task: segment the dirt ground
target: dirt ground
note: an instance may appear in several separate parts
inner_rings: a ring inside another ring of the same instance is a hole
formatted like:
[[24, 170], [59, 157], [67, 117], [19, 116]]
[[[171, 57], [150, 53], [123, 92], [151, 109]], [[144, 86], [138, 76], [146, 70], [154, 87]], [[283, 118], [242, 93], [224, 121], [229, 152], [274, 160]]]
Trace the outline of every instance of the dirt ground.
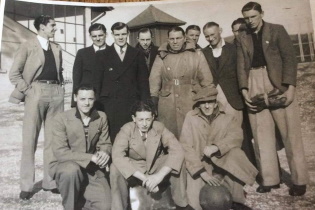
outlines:
[[[1, 188], [0, 193], [0, 209], [8, 210], [25, 209], [35, 210], [36, 209], [55, 210], [62, 209], [61, 199], [60, 195], [56, 195], [49, 192], [44, 192], [40, 187], [42, 176], [43, 166], [42, 168], [43, 160], [42, 156], [43, 148], [43, 133], [41, 133], [36, 154], [36, 181], [38, 182], [34, 190], [37, 192], [29, 201], [19, 201], [19, 170], [21, 151], [22, 134], [23, 104], [17, 105], [8, 103], [7, 99], [9, 92], [12, 88], [9, 83], [7, 74], [0, 74], [0, 137], [1, 141], [0, 154], [0, 184]], [[310, 179], [306, 195], [299, 197], [292, 197], [288, 195], [288, 187], [292, 184], [290, 180], [290, 174], [284, 150], [279, 151], [279, 155], [282, 169], [282, 178], [283, 182], [280, 189], [272, 190], [272, 192], [264, 194], [259, 194], [254, 191], [258, 185], [250, 186], [246, 186], [247, 196], [247, 205], [258, 210], [265, 210], [284, 209], [288, 210], [315, 209], [315, 113], [315, 63], [299, 64], [297, 94], [300, 106], [300, 110], [302, 123], [302, 132], [309, 171]], [[66, 88], [66, 100], [65, 109], [69, 109], [70, 94], [71, 86], [69, 83]]]

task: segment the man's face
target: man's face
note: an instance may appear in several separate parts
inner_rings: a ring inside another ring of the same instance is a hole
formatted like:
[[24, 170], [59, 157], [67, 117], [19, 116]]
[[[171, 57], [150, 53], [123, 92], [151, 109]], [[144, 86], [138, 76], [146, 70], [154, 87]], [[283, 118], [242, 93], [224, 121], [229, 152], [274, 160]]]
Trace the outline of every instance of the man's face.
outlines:
[[208, 101], [202, 102], [199, 106], [200, 109], [204, 115], [209, 116], [213, 113], [214, 109], [218, 106], [217, 105], [216, 101], [212, 100], [214, 101]]
[[106, 35], [103, 30], [94, 30], [96, 31], [91, 31], [90, 37], [92, 40], [94, 45], [100, 47], [104, 45], [105, 44], [106, 36]]
[[48, 23], [47, 22], [46, 26], [42, 24], [40, 24], [40, 28], [43, 30], [43, 34], [47, 37], [45, 38], [53, 38], [57, 29], [56, 26], [56, 24], [54, 20], [50, 19]]
[[235, 37], [239, 34], [240, 30], [239, 32], [239, 29], [241, 25], [242, 24], [237, 24], [233, 25], [232, 31]]
[[190, 31], [189, 29], [186, 35], [186, 40], [189, 41], [193, 41], [195, 45], [196, 43], [197, 45], [200, 35], [201, 32], [197, 30], [191, 29]]
[[136, 124], [136, 125], [141, 132], [148, 132], [152, 124], [154, 119], [154, 115], [152, 115], [152, 112], [144, 111], [139, 111], [141, 112], [136, 112], [135, 117], [133, 114], [132, 116], [133, 120]]
[[221, 40], [221, 32], [222, 32], [221, 28], [220, 28], [216, 26], [212, 26], [208, 28], [207, 28], [203, 31], [204, 33], [204, 35], [206, 39], [212, 47], [216, 47]]
[[143, 49], [146, 49], [151, 45], [152, 39], [150, 32], [146, 32], [144, 33], [140, 33], [138, 39], [139, 44], [140, 44]]
[[245, 11], [242, 13], [244, 18], [247, 25], [250, 29], [255, 29], [262, 24], [262, 19], [264, 15], [263, 11], [261, 14], [259, 11], [255, 10], [248, 10], [250, 11]]
[[89, 114], [90, 111], [93, 107], [95, 99], [95, 94], [93, 90], [79, 90], [77, 96], [76, 94], [74, 99], [77, 103], [77, 107], [81, 114]]
[[117, 45], [122, 47], [123, 46], [127, 43], [127, 39], [129, 34], [126, 27], [123, 28], [119, 30], [113, 30], [113, 36], [114, 40]]
[[172, 49], [173, 50], [180, 50], [185, 42], [186, 40], [182, 32], [180, 31], [172, 31], [169, 33], [168, 42], [168, 43]]

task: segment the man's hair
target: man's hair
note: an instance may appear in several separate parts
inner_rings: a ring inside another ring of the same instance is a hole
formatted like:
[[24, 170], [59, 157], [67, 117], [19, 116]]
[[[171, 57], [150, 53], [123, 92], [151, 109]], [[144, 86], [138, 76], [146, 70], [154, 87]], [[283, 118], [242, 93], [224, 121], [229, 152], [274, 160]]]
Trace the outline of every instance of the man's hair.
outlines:
[[170, 28], [167, 33], [169, 38], [170, 32], [182, 32], [183, 36], [185, 36], [185, 32], [181, 27], [177, 26]]
[[260, 4], [256, 2], [248, 2], [248, 3], [244, 5], [241, 11], [242, 13], [246, 11], [253, 10], [255, 10], [259, 12], [260, 13], [262, 13], [262, 9]]
[[233, 26], [239, 24], [246, 24], [246, 23], [244, 18], [239, 18], [235, 20], [234, 20], [231, 25], [232, 30], [233, 28]]
[[129, 32], [129, 28], [128, 25], [122, 22], [116, 22], [116, 23], [112, 25], [111, 30], [113, 33], [115, 29], [116, 30], [120, 30], [126, 27], [127, 28], [127, 32]]
[[34, 26], [38, 31], [40, 28], [40, 24], [42, 24], [46, 26], [47, 24], [47, 22], [48, 24], [50, 20], [54, 20], [51, 16], [47, 15], [41, 15], [37, 17], [36, 17], [34, 21]]
[[74, 91], [74, 95], [77, 95], [80, 90], [90, 90], [94, 91], [95, 94], [96, 92], [96, 90], [92, 85], [88, 84], [82, 84], [78, 86]]
[[89, 27], [89, 32], [90, 36], [92, 31], [102, 30], [106, 35], [106, 28], [103, 24], [97, 23], [94, 24]]
[[152, 100], [148, 99], [149, 100], [141, 101], [137, 101], [132, 105], [131, 110], [131, 114], [135, 116], [136, 116], [136, 112], [144, 112], [142, 111], [151, 112], [153, 116], [154, 114], [155, 116], [156, 111], [155, 106]]
[[203, 30], [204, 30], [211, 27], [216, 26], [216, 27], [220, 27], [218, 23], [214, 22], [208, 22], [203, 26]]
[[187, 34], [189, 30], [195, 30], [201, 32], [201, 30], [199, 26], [197, 25], [190, 25], [186, 28], [185, 33]]
[[145, 33], [149, 32], [152, 38], [153, 36], [153, 34], [151, 29], [147, 28], [142, 28], [138, 31], [137, 36], [139, 38], [140, 33]]

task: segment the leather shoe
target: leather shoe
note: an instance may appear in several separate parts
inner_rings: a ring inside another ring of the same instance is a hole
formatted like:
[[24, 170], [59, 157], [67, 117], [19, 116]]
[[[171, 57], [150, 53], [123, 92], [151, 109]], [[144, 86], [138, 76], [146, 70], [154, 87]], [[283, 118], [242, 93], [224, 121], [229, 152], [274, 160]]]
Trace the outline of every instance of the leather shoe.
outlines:
[[19, 197], [21, 198], [19, 199], [25, 200], [29, 200], [33, 195], [33, 193], [32, 192], [22, 191], [21, 190]]
[[293, 185], [289, 190], [289, 195], [294, 196], [301, 196], [305, 194], [306, 190], [306, 185]]
[[43, 188], [44, 191], [49, 191], [54, 194], [60, 194], [60, 192], [57, 188], [51, 189], [49, 189]]
[[231, 209], [236, 210], [252, 210], [252, 209], [244, 204], [235, 202], [233, 202], [232, 205]]
[[256, 190], [256, 192], [261, 193], [266, 193], [271, 191], [271, 189], [276, 189], [280, 188], [280, 185], [278, 184], [276, 185], [268, 186], [264, 186], [260, 185]]

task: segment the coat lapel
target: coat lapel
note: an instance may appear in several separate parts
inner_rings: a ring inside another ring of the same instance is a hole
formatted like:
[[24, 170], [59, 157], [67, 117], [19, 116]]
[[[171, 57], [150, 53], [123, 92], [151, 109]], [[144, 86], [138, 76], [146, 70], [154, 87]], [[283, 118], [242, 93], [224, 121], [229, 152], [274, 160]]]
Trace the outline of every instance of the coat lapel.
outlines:
[[36, 40], [34, 40], [34, 49], [37, 53], [38, 57], [42, 64], [43, 66], [45, 62], [44, 50], [43, 52], [43, 50], [38, 39], [36, 37]]
[[215, 59], [213, 55], [212, 49], [208, 46], [207, 46], [204, 51], [203, 51], [208, 62], [208, 64], [210, 68], [212, 75], [217, 75], [217, 74], [216, 71], [217, 73], [216, 68], [217, 68]]
[[131, 141], [130, 144], [132, 145], [132, 149], [142, 157], [145, 158], [146, 156], [146, 149], [144, 143], [142, 139], [139, 131], [135, 125], [133, 133], [131, 137]]
[[87, 145], [88, 143], [87, 148], [89, 153], [94, 153], [95, 147], [91, 147], [91, 145], [96, 145], [95, 142], [96, 140], [97, 142], [98, 138], [95, 138], [98, 133], [99, 135], [100, 130], [99, 129], [100, 122], [99, 120], [95, 120], [91, 122], [90, 121], [89, 128], [89, 133], [88, 140]]
[[246, 47], [250, 57], [250, 58], [252, 62], [254, 49], [252, 38], [250, 33], [244, 33], [241, 37]]
[[161, 140], [159, 135], [157, 133], [152, 127], [148, 134], [146, 146], [146, 156], [147, 170], [149, 171], [152, 166], [152, 165], [154, 162], [157, 151], [158, 147], [159, 148]]
[[58, 74], [59, 76], [60, 68], [60, 52], [59, 45], [55, 45], [54, 43], [50, 43], [51, 48], [54, 55], [56, 66]]
[[269, 24], [265, 22], [264, 23], [262, 34], [262, 43], [263, 51], [266, 56], [267, 53], [267, 49], [268, 51], [269, 44], [271, 37], [272, 30]]
[[219, 75], [222, 75], [223, 71], [224, 73], [224, 68], [223, 68], [226, 63], [227, 62], [229, 57], [229, 52], [228, 54], [229, 49], [227, 48], [229, 48], [227, 44], [224, 45], [226, 46], [223, 46], [221, 55], [219, 59], [219, 64], [218, 71]]

